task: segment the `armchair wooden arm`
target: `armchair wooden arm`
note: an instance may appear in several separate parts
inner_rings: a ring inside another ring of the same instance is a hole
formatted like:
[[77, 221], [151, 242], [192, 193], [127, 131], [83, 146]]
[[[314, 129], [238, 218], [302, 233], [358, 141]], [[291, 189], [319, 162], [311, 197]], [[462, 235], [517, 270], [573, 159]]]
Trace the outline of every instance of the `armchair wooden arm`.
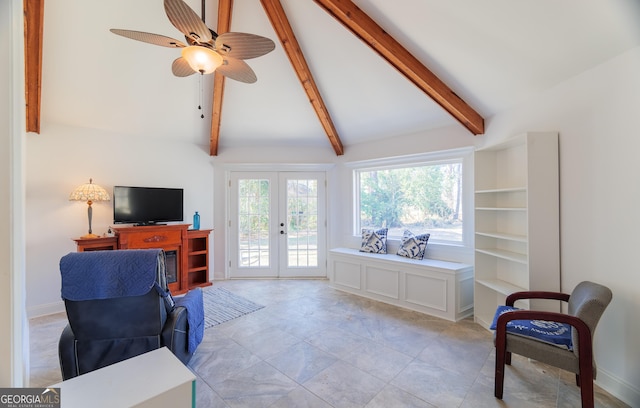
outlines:
[[541, 299], [558, 300], [568, 302], [571, 295], [559, 292], [539, 291], [520, 291], [507, 296], [505, 304], [508, 306], [514, 306], [515, 301], [523, 299]]

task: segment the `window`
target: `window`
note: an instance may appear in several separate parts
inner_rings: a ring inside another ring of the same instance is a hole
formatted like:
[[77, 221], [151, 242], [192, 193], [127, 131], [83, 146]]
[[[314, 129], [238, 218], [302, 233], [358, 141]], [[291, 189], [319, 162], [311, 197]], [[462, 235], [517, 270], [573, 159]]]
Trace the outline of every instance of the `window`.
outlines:
[[465, 191], [465, 174], [467, 150], [457, 152], [434, 154], [400, 160], [378, 161], [374, 166], [361, 168], [354, 171], [356, 203], [355, 215], [356, 225], [356, 235], [360, 234], [361, 228], [388, 228], [388, 239], [400, 239], [407, 228], [415, 234], [430, 233], [430, 242], [459, 245], [465, 244], [465, 218], [469, 193]]

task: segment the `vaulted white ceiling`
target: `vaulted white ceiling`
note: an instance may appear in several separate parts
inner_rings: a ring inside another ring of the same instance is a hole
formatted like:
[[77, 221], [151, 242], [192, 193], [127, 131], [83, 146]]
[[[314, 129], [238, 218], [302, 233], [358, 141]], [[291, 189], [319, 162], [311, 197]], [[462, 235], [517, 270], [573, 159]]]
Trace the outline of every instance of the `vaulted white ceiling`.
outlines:
[[[494, 0], [352, 0], [485, 119], [640, 44], [640, 2], [636, 0], [542, 0], [528, 1]], [[45, 2], [41, 123], [44, 132], [48, 124], [62, 124], [146, 138], [175, 139], [209, 146], [213, 76], [178, 78], [171, 74], [171, 64], [181, 51], [129, 40], [110, 33], [109, 28], [139, 30], [184, 39], [166, 18], [162, 0], [58, 0]], [[280, 0], [345, 148], [365, 141], [412, 133], [459, 123], [312, 0]], [[261, 5], [259, 0], [234, 0], [231, 30], [261, 35], [273, 39], [277, 49], [265, 56], [247, 61], [259, 77], [255, 85], [226, 80], [219, 145], [219, 155], [229, 146], [316, 146], [327, 150], [332, 148]], [[207, 1], [205, 22], [216, 31], [218, 1]], [[200, 0], [185, 0], [200, 15]], [[199, 103], [206, 118], [200, 119]]]

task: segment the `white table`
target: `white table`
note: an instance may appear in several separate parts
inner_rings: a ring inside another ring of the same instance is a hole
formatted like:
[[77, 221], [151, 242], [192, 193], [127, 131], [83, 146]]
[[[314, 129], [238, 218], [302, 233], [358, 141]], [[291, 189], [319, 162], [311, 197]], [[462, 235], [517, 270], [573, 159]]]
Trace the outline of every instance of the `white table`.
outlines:
[[94, 371], [70, 379], [51, 386], [51, 388], [60, 388], [62, 408], [84, 408], [88, 407], [99, 408], [149, 407], [158, 408], [195, 407], [195, 375], [170, 351], [164, 347]]

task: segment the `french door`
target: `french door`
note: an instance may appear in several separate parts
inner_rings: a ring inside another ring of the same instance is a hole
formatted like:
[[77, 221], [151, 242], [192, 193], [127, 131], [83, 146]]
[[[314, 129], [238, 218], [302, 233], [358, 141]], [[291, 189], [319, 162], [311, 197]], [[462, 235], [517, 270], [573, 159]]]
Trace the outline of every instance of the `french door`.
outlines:
[[230, 214], [229, 225], [229, 278], [326, 277], [326, 225], [325, 172], [230, 172], [229, 194]]

